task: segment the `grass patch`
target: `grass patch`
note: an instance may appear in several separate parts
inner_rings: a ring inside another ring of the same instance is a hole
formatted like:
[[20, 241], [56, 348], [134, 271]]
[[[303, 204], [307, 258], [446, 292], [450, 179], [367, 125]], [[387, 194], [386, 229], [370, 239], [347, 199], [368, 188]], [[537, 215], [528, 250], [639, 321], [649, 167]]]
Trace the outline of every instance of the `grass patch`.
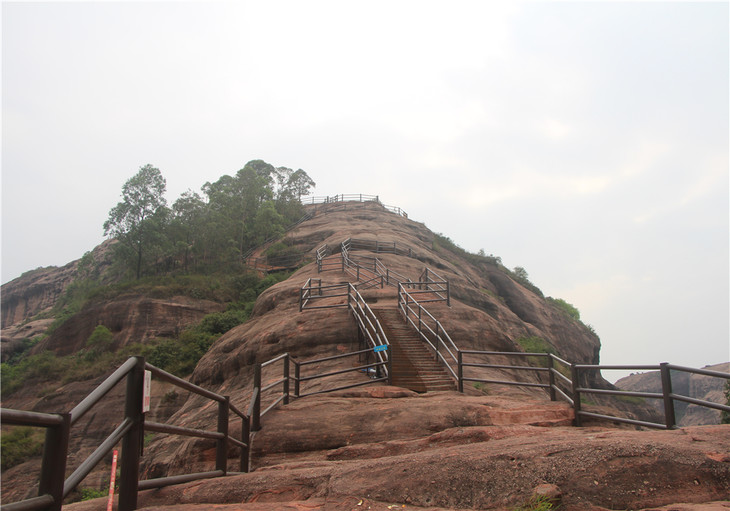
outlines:
[[547, 497], [543, 496], [533, 496], [524, 504], [520, 506], [513, 509], [513, 511], [548, 511], [558, 509], [559, 506], [556, 507], [553, 503], [552, 500]]
[[3, 471], [42, 454], [45, 435], [43, 428], [24, 427], [15, 427], [4, 432], [0, 438], [0, 449], [1, 467]]
[[646, 403], [646, 399], [644, 397], [636, 396], [629, 396], [619, 395], [614, 397], [618, 400], [629, 404], [638, 405], [642, 405]]

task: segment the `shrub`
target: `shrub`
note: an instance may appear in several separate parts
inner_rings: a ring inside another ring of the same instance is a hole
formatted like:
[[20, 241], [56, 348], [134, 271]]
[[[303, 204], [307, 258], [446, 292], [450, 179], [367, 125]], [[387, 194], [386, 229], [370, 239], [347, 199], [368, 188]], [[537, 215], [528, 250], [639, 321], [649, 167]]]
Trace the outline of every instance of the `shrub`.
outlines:
[[0, 456], [2, 460], [1, 465], [2, 471], [22, 463], [34, 457], [42, 454], [44, 439], [44, 431], [38, 428], [24, 427], [18, 427], [3, 433], [0, 439]]
[[212, 334], [222, 334], [243, 323], [248, 319], [248, 314], [243, 310], [228, 310], [224, 312], [208, 314], [201, 321], [198, 327], [198, 329], [204, 332]]
[[[726, 405], [730, 407], [730, 380], [727, 380], [724, 389], [724, 393], [726, 400]], [[723, 410], [721, 414], [721, 424], [730, 424], [730, 412]]]
[[535, 336], [530, 336], [528, 337], [519, 337], [516, 341], [523, 349], [525, 352], [532, 353], [550, 353], [555, 355], [559, 355], [556, 349], [551, 344], [539, 337]]
[[84, 487], [79, 489], [80, 496], [80, 500], [84, 501], [107, 497], [109, 493], [108, 487], [107, 489], [99, 489]]
[[580, 312], [576, 307], [562, 299], [558, 298], [546, 297], [547, 302], [555, 306], [562, 312], [568, 316], [580, 322]]
[[[541, 338], [536, 336], [531, 336], [527, 337], [519, 337], [516, 341], [526, 353], [548, 353], [559, 356], [559, 354], [553, 346]], [[537, 365], [541, 367], [548, 367], [548, 362], [546, 358], [542, 357], [528, 357], [532, 362], [536, 362]]]
[[98, 325], [87, 340], [86, 345], [87, 349], [85, 355], [86, 360], [93, 361], [97, 359], [110, 348], [113, 341], [113, 334], [108, 328], [103, 325]]
[[513, 511], [548, 511], [556, 509], [552, 501], [548, 497], [535, 495], [529, 499], [526, 503], [514, 509]]

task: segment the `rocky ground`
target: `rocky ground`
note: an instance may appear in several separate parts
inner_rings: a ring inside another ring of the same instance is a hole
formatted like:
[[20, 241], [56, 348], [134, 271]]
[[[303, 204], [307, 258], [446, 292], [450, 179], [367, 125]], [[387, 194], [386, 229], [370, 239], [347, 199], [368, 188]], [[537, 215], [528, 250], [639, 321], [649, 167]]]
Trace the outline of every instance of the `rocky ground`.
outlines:
[[[265, 416], [262, 429], [254, 436], [254, 472], [144, 492], [139, 497], [140, 509], [230, 510], [313, 509], [434, 509], [517, 509], [539, 493], [549, 496], [562, 510], [645, 509], [686, 510], [701, 509], [730, 510], [730, 460], [730, 425], [693, 427], [672, 431], [641, 431], [609, 424], [571, 428], [572, 410], [568, 405], [530, 398], [511, 391], [508, 396], [464, 396], [450, 391], [417, 395], [399, 388], [381, 387], [302, 399]], [[104, 510], [105, 502], [98, 500], [67, 506], [74, 511]]]

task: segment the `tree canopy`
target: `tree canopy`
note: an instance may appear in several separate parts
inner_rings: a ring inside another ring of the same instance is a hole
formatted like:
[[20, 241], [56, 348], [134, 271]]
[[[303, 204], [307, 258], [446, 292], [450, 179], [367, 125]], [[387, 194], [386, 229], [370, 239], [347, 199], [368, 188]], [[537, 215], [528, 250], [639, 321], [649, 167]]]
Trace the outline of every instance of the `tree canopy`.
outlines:
[[119, 240], [118, 259], [137, 277], [174, 271], [188, 271], [201, 272], [240, 264], [246, 253], [272, 236], [283, 234], [287, 226], [297, 221], [303, 214], [300, 197], [308, 193], [315, 183], [302, 168], [295, 171], [285, 167], [276, 167], [262, 160], [251, 160], [233, 175], [223, 175], [214, 182], [206, 182], [201, 188], [201, 194], [188, 189], [168, 208], [164, 198], [165, 179], [157, 168], [146, 165], [122, 187], [122, 200], [109, 212], [109, 218], [104, 224], [104, 233]]
[[149, 240], [154, 234], [155, 227], [153, 219], [159, 212], [163, 212], [166, 205], [164, 194], [166, 190], [166, 181], [158, 169], [149, 164], [140, 168], [139, 172], [127, 181], [122, 188], [122, 201], [110, 210], [109, 217], [104, 224], [104, 234], [117, 238], [121, 241], [136, 254], [136, 277], [140, 277], [144, 252]]

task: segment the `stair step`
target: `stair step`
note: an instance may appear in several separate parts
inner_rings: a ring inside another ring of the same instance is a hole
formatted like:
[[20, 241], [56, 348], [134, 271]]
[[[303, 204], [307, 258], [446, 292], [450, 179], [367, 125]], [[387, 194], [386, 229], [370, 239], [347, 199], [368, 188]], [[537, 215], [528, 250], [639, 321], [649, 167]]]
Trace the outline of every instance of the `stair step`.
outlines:
[[435, 390], [455, 390], [455, 384], [440, 361], [434, 355], [432, 350], [410, 324], [405, 323], [399, 311], [395, 309], [373, 309], [385, 332], [391, 346], [392, 362], [392, 384], [420, 392]]

